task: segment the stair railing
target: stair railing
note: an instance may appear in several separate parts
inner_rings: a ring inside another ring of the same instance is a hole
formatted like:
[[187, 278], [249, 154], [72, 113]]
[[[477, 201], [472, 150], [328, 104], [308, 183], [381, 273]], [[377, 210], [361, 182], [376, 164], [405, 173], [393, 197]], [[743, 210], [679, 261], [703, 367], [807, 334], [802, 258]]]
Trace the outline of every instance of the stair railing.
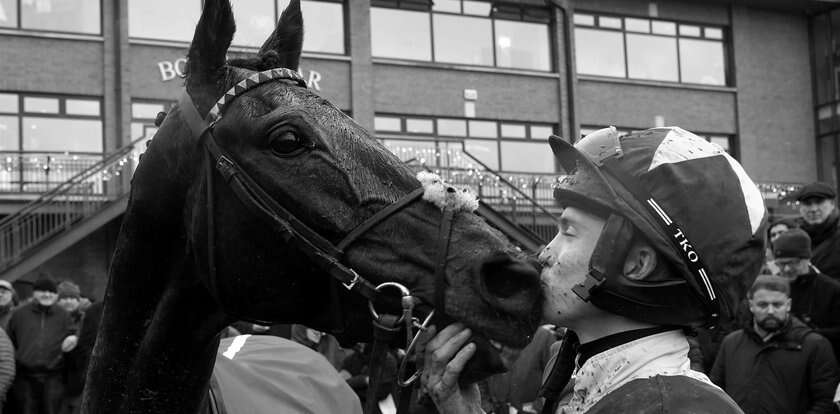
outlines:
[[94, 215], [103, 208], [126, 197], [130, 189], [130, 178], [145, 146], [137, 145], [146, 138], [140, 138], [105, 156], [99, 161], [49, 190], [16, 212], [0, 220], [0, 273], [26, 257], [29, 252], [48, 240], [71, 229], [74, 225]]
[[[546, 243], [555, 236], [557, 223], [555, 215], [559, 213], [559, 208], [553, 207], [553, 187], [554, 177], [549, 175], [528, 175], [503, 174], [494, 170], [466, 149], [466, 143], [459, 139], [436, 138], [440, 145], [448, 149], [444, 151], [428, 148], [425, 154], [417, 154], [411, 159], [412, 163], [439, 174], [443, 179], [452, 184], [470, 187], [475, 191], [480, 199], [502, 214], [513, 223], [520, 225], [534, 233]], [[519, 185], [511, 182], [517, 180], [521, 181]]]

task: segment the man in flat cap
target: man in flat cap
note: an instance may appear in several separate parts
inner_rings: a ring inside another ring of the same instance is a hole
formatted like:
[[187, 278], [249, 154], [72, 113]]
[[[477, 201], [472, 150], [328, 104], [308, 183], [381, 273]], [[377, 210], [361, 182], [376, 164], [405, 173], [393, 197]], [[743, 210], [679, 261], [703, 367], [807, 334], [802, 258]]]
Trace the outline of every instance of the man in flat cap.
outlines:
[[791, 229], [778, 237], [773, 243], [773, 251], [776, 264], [780, 270], [780, 276], [788, 280], [790, 284], [791, 314], [825, 337], [831, 342], [836, 357], [840, 357], [840, 321], [838, 317], [840, 313], [840, 283], [823, 274], [811, 264], [812, 251], [810, 238], [806, 232], [800, 229]]
[[832, 185], [820, 181], [804, 186], [796, 195], [796, 199], [799, 203], [800, 218], [798, 225], [810, 235], [813, 248], [813, 255], [810, 262], [823, 273], [835, 279], [840, 281], [840, 231], [838, 225], [838, 211], [836, 207], [836, 192]]

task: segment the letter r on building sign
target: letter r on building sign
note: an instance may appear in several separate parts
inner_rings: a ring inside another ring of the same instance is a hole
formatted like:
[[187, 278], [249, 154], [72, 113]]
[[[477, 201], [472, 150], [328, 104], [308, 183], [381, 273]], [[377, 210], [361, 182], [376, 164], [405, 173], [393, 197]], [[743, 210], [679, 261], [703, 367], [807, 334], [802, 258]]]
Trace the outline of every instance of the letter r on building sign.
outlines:
[[320, 73], [316, 71], [310, 71], [309, 73], [309, 77], [307, 83], [307, 87], [319, 91], [321, 90], [319, 83], [320, 80], [321, 82], [322, 77]]

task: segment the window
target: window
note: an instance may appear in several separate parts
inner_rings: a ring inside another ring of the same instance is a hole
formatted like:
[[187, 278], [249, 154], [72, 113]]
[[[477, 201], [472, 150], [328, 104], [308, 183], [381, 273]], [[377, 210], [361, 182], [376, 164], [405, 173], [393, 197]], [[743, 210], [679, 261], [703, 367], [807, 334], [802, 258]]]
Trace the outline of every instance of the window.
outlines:
[[412, 11], [371, 7], [372, 55], [377, 56], [414, 60], [431, 60], [431, 43], [429, 42], [431, 30], [427, 13]]
[[576, 64], [578, 74], [661, 81], [713, 85], [726, 85], [725, 37], [723, 28], [680, 23], [655, 19], [622, 17], [578, 13], [574, 15], [575, 29]]
[[[174, 2], [167, 0], [128, 0], [129, 28], [129, 36], [135, 38], [191, 42], [195, 27], [201, 12], [201, 0], [183, 0]], [[345, 54], [344, 7], [340, 0], [301, 0], [301, 10], [306, 23], [303, 51], [341, 54]], [[233, 0], [232, 5], [237, 21], [237, 28], [232, 45], [258, 48], [273, 31], [281, 13], [288, 4], [288, 0]], [[160, 10], [167, 10], [166, 14], [161, 14]]]
[[103, 143], [103, 127], [101, 115], [101, 102], [100, 98], [35, 95], [12, 93], [0, 93], [0, 170], [0, 191], [25, 192], [43, 192], [68, 179], [102, 159]]
[[0, 150], [48, 152], [77, 152], [94, 153], [103, 151], [103, 136], [100, 103], [100, 99], [84, 98], [0, 93]]
[[90, 34], [96, 35], [101, 34], [101, 5], [99, 0], [0, 0], [0, 27], [59, 32]]
[[403, 160], [417, 160], [427, 165], [444, 168], [478, 168], [480, 163], [492, 170], [515, 173], [542, 174], [555, 172], [554, 156], [546, 141], [547, 137], [553, 133], [555, 126], [547, 124], [452, 118], [423, 118], [412, 116], [386, 115], [376, 115], [375, 120], [375, 129], [380, 138], [390, 150]]
[[372, 56], [378, 57], [483, 66], [490, 66], [545, 71], [551, 71], [551, 61], [549, 29], [551, 19], [548, 9], [514, 4], [498, 4], [481, 1], [459, 0], [444, 0], [435, 2], [407, 0], [372, 0], [371, 17]]
[[[141, 38], [190, 42], [194, 33], [195, 25], [198, 21], [201, 10], [201, 0], [183, 0], [179, 1], [159, 0], [128, 0], [129, 36], [133, 38]], [[166, 10], [166, 13], [161, 13], [161, 10]]]
[[173, 102], [159, 101], [133, 100], [131, 106], [132, 119], [131, 124], [131, 141], [142, 139], [142, 141], [136, 144], [136, 148], [139, 148], [141, 152], [145, 149], [146, 141], [152, 138], [158, 129], [155, 125], [155, 120], [160, 112], [167, 112], [172, 106]]

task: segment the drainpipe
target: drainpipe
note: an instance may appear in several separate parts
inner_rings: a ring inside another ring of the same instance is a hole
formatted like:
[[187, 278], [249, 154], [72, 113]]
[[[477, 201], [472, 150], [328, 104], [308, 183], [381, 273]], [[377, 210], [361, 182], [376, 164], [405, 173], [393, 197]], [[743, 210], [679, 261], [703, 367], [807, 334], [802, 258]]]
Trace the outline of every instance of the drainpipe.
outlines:
[[562, 39], [564, 52], [563, 63], [565, 66], [566, 90], [568, 125], [568, 140], [573, 143], [576, 142], [579, 136], [579, 128], [576, 117], [577, 110], [576, 91], [576, 72], [574, 52], [573, 11], [574, 7], [570, 5], [570, 0], [546, 0], [547, 4], [557, 9], [560, 13], [560, 18], [563, 22], [563, 32]]

